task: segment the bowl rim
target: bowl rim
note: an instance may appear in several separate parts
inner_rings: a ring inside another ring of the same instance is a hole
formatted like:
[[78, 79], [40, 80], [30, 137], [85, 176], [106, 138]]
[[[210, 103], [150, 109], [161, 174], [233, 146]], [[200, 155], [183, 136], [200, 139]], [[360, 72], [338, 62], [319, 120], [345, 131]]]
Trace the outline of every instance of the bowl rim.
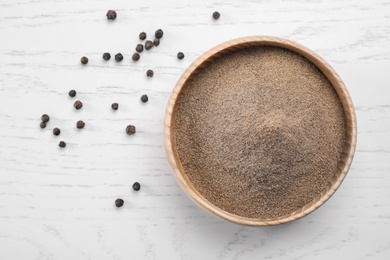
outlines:
[[[170, 96], [167, 106], [164, 121], [163, 134], [164, 132], [164, 145], [167, 158], [176, 180], [189, 197], [204, 210], [229, 221], [240, 224], [254, 226], [266, 226], [282, 224], [295, 220], [307, 215], [315, 210], [327, 201], [336, 191], [344, 179], [351, 165], [355, 153], [357, 138], [357, 128], [356, 115], [352, 100], [346, 87], [340, 77], [336, 72], [324, 59], [314, 52], [304, 46], [290, 40], [271, 36], [248, 36], [227, 41], [214, 47], [203, 54], [194, 61], [186, 70], [178, 80]], [[331, 83], [338, 95], [341, 101], [346, 119], [346, 139], [342, 155], [338, 166], [338, 170], [331, 179], [322, 192], [314, 199], [300, 209], [288, 215], [270, 219], [249, 218], [236, 215], [223, 210], [214, 205], [202, 196], [195, 188], [189, 180], [181, 164], [177, 151], [174, 129], [176, 113], [182, 96], [188, 86], [200, 71], [216, 59], [226, 54], [252, 46], [273, 46], [285, 48], [295, 52], [305, 57], [318, 67]]]

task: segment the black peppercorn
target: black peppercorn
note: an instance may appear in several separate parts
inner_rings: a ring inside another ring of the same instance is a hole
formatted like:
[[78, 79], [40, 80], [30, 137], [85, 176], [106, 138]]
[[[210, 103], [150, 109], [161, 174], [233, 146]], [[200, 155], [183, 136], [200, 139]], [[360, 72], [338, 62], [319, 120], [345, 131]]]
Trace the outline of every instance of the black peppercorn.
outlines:
[[141, 187], [140, 183], [136, 182], [135, 182], [132, 187], [134, 189], [132, 190], [139, 191]]
[[155, 37], [158, 39], [162, 38], [164, 33], [163, 32], [161, 29], [158, 29], [155, 33]]
[[145, 42], [145, 49], [147, 50], [151, 49], [154, 45], [154, 43], [152, 41], [148, 40]]
[[75, 97], [76, 95], [76, 91], [74, 90], [70, 90], [69, 93], [68, 93], [70, 97]]
[[46, 127], [46, 123], [45, 122], [41, 122], [40, 124], [40, 128], [45, 128]]
[[84, 128], [85, 124], [82, 120], [79, 120], [76, 125], [78, 129], [80, 129]]
[[123, 199], [118, 198], [118, 199], [115, 200], [115, 203], [116, 207], [122, 207], [124, 203]]
[[177, 58], [179, 59], [183, 59], [185, 57], [184, 53], [180, 52], [177, 54]]
[[160, 44], [160, 40], [157, 38], [155, 38], [153, 42], [156, 47]]
[[50, 118], [47, 114], [43, 114], [41, 117], [41, 121], [47, 123], [50, 119]]
[[56, 136], [60, 135], [61, 132], [59, 128], [54, 128], [53, 130], [53, 134]]
[[119, 62], [123, 60], [123, 55], [120, 53], [119, 53], [115, 55], [115, 59], [118, 63]]
[[148, 96], [146, 95], [142, 95], [141, 98], [140, 98], [143, 103], [146, 103], [148, 100]]
[[107, 19], [111, 20], [115, 20], [117, 16], [117, 13], [113, 10], [109, 10], [106, 15], [107, 17]]
[[151, 71], [150, 68], [146, 73], [147, 77], [153, 77], [154, 73], [152, 69]]
[[139, 35], [139, 39], [144, 40], [146, 39], [147, 35], [145, 32], [141, 32]]
[[141, 44], [137, 44], [136, 48], [135, 48], [137, 52], [142, 52], [144, 50], [144, 46]]
[[83, 105], [81, 101], [77, 100], [74, 104], [74, 106], [77, 110], [81, 109]]
[[82, 57], [81, 59], [81, 63], [85, 65], [86, 64], [88, 63], [88, 58], [86, 57]]
[[103, 56], [102, 56], [105, 61], [106, 61], [110, 60], [111, 56], [110, 53], [104, 53]]
[[219, 19], [220, 17], [220, 13], [216, 11], [215, 11], [212, 16], [215, 20]]
[[60, 141], [59, 143], [59, 147], [64, 148], [66, 147], [66, 143], [64, 141]]
[[111, 106], [113, 110], [117, 110], [119, 106], [119, 104], [117, 103], [113, 103]]
[[136, 129], [135, 126], [131, 125], [128, 125], [126, 128], [126, 132], [128, 135], [132, 135], [136, 133]]
[[132, 60], [137, 61], [141, 58], [140, 57], [139, 53], [134, 53], [132, 56]]

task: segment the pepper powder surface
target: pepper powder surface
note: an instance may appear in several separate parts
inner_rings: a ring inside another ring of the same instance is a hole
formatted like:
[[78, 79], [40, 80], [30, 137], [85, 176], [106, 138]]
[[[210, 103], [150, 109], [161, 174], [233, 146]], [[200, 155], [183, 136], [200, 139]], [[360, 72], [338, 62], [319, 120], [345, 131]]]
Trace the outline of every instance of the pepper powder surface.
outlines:
[[285, 216], [299, 209], [319, 195], [336, 171], [344, 146], [346, 129], [344, 112], [338, 96], [328, 79], [315, 65], [301, 55], [283, 48], [267, 46], [259, 46], [240, 50], [217, 59], [199, 73], [184, 93], [176, 115], [175, 136], [180, 160], [190, 181], [203, 197], [218, 207], [228, 212], [245, 217], [265, 219]]

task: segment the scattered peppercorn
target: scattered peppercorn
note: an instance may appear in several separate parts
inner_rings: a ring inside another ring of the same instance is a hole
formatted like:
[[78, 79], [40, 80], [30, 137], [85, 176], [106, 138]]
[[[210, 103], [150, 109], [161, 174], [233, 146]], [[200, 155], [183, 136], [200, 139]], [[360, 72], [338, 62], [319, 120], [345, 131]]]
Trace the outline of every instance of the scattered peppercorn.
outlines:
[[123, 199], [118, 198], [118, 199], [115, 200], [115, 203], [116, 207], [122, 207], [124, 203]]
[[41, 117], [41, 121], [47, 123], [50, 119], [50, 118], [47, 114], [43, 114]]
[[83, 105], [81, 101], [77, 100], [74, 104], [74, 106], [77, 110], [82, 108]]
[[142, 52], [144, 50], [144, 46], [141, 44], [137, 44], [136, 48], [135, 48], [137, 52]]
[[117, 103], [113, 103], [111, 106], [113, 110], [117, 110], [119, 106], [119, 104]]
[[150, 68], [146, 73], [147, 77], [153, 77], [154, 73], [152, 69], [151, 71]]
[[147, 50], [151, 49], [154, 45], [154, 43], [152, 41], [148, 40], [145, 42], [145, 49]]
[[158, 39], [162, 38], [164, 33], [163, 32], [161, 29], [158, 29], [155, 33], [155, 37]]
[[131, 125], [128, 125], [126, 128], [126, 132], [128, 135], [132, 135], [136, 133], [136, 129], [135, 126]]
[[106, 15], [107, 17], [107, 19], [111, 20], [115, 20], [117, 16], [117, 13], [113, 10], [109, 10]]
[[84, 56], [84, 57], [81, 58], [81, 63], [85, 65], [86, 64], [88, 63], [88, 58]]
[[153, 42], [156, 47], [160, 44], [160, 40], [157, 38], [155, 38]]
[[148, 100], [148, 96], [146, 95], [142, 95], [141, 98], [140, 98], [143, 103], [146, 103]]
[[134, 189], [132, 190], [139, 191], [141, 187], [140, 183], [136, 182], [135, 182], [132, 187]]
[[214, 16], [212, 17], [216, 20], [220, 18], [220, 13], [216, 11], [215, 11], [212, 16]]
[[68, 93], [70, 97], [75, 97], [76, 95], [76, 91], [74, 90], [70, 90], [69, 93]]
[[183, 59], [185, 57], [184, 53], [180, 52], [177, 54], [177, 58], [179, 59]]
[[66, 143], [64, 141], [60, 141], [59, 143], [59, 147], [64, 148], [66, 147]]
[[115, 59], [118, 63], [119, 62], [123, 60], [123, 55], [120, 53], [119, 53], [115, 55]]
[[103, 56], [102, 56], [105, 61], [106, 61], [110, 60], [111, 56], [110, 53], [104, 53]]
[[76, 125], [78, 129], [80, 129], [84, 128], [85, 124], [82, 120], [79, 120]]
[[59, 128], [54, 128], [53, 130], [53, 134], [56, 136], [60, 135], [61, 132]]
[[132, 60], [137, 61], [141, 58], [140, 57], [139, 53], [134, 53], [132, 56]]
[[141, 32], [139, 35], [139, 39], [144, 40], [146, 39], [147, 35], [145, 32]]
[[46, 123], [45, 122], [41, 122], [40, 124], [40, 128], [45, 128], [46, 127]]

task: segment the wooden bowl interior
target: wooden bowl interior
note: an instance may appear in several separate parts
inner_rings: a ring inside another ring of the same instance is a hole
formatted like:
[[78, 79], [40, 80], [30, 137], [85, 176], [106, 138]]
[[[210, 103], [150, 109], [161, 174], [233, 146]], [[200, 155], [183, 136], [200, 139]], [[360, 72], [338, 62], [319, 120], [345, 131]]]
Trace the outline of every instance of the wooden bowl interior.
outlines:
[[[355, 111], [352, 101], [346, 88], [340, 77], [329, 64], [319, 56], [310, 50], [303, 46], [291, 41], [275, 37], [259, 36], [246, 37], [226, 42], [213, 48], [198, 58], [184, 73], [177, 83], [173, 91], [168, 104], [164, 124], [164, 133], [165, 147], [168, 160], [175, 176], [178, 182], [191, 199], [208, 211], [227, 220], [240, 224], [260, 226], [273, 225], [289, 222], [305, 216], [319, 207], [335, 192], [345, 177], [351, 164], [356, 145], [356, 139], [357, 135]], [[337, 170], [326, 187], [317, 197], [300, 209], [288, 215], [272, 219], [260, 219], [248, 218], [232, 214], [221, 209], [213, 205], [198, 192], [189, 180], [181, 163], [176, 144], [175, 135], [175, 128], [176, 114], [183, 96], [186, 90], [196, 76], [213, 61], [226, 54], [242, 49], [247, 48], [253, 46], [273, 46], [285, 48], [295, 52], [305, 57], [318, 67], [329, 80], [338, 94], [344, 109], [346, 122], [346, 136], [344, 149]]]

